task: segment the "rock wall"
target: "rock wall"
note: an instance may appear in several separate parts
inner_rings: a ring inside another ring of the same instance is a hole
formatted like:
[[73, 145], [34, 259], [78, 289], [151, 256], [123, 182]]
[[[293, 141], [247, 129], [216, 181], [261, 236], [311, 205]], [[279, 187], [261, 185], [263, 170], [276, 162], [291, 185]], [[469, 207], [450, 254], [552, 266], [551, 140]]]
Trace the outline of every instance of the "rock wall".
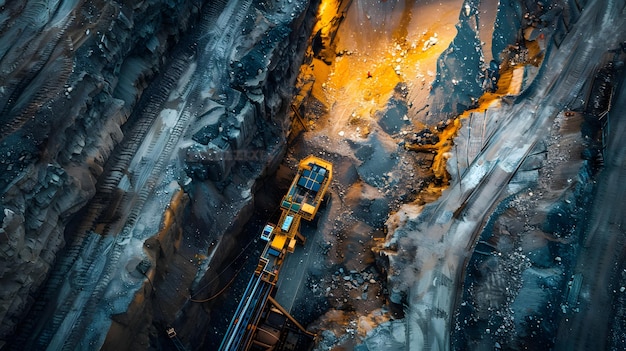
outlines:
[[186, 147], [184, 156], [187, 174], [193, 179], [227, 183], [233, 178], [230, 171], [243, 163], [263, 161], [268, 150], [273, 150], [277, 144], [281, 144], [282, 151], [273, 152], [280, 155], [284, 150], [285, 135], [289, 133], [291, 121], [287, 117], [291, 101], [295, 92], [294, 85], [299, 65], [302, 60], [317, 7], [317, 1], [310, 2], [293, 2], [292, 9], [281, 10], [282, 5], [276, 3], [254, 4], [240, 11], [242, 32], [234, 41], [225, 56], [226, 63], [216, 63], [215, 75], [224, 75], [223, 83], [215, 88], [218, 99], [204, 99], [204, 110], [192, 128], [192, 144]]
[[168, 326], [161, 324], [164, 312], [162, 308], [168, 308], [156, 297], [162, 293], [157, 279], [176, 264], [176, 253], [180, 248], [183, 236], [183, 230], [184, 212], [189, 200], [188, 196], [180, 189], [173, 196], [163, 216], [159, 232], [145, 241], [143, 246], [148, 258], [136, 264], [136, 268], [130, 271], [132, 275], [149, 279], [135, 294], [133, 300], [127, 307], [126, 311], [112, 316], [112, 322], [101, 349], [110, 350], [134, 350], [149, 349], [152, 338]]
[[[548, 4], [544, 4], [532, 1], [498, 1], [495, 23], [484, 23], [479, 12], [479, 1], [466, 0], [460, 12], [456, 38], [438, 59], [436, 78], [432, 85], [429, 102], [432, 113], [424, 117], [427, 123], [432, 124], [457, 116], [464, 111], [477, 106], [480, 97], [486, 91], [495, 91], [498, 86], [499, 71], [502, 67], [503, 62], [511, 58], [502, 56], [512, 47], [519, 47], [524, 40], [536, 40], [538, 36], [549, 36], [552, 30], [545, 27], [559, 27], [554, 38], [556, 45], [560, 42], [567, 28], [573, 24], [580, 14], [582, 4], [570, 2], [567, 6], [558, 1]], [[480, 26], [494, 26], [491, 42], [491, 62], [484, 62], [483, 45], [480, 41], [479, 32]]]
[[478, 33], [479, 23], [478, 2], [471, 0], [466, 0], [460, 12], [457, 28], [457, 35], [450, 45], [438, 59], [436, 79], [433, 83], [430, 98], [430, 110], [435, 111], [426, 117], [426, 123], [432, 124], [455, 117], [465, 110], [475, 105], [483, 91], [483, 83], [485, 72], [483, 52]]
[[0, 340], [10, 333], [23, 312], [32, 302], [31, 297], [47, 276], [58, 252], [70, 238], [63, 237], [65, 223], [95, 194], [95, 184], [115, 146], [123, 137], [122, 126], [128, 119], [148, 82], [167, 60], [167, 52], [197, 17], [202, 2], [190, 0], [149, 0], [136, 3], [117, 1], [61, 1], [44, 3], [33, 1], [3, 3], [2, 22], [0, 30], [1, 65], [0, 114], [0, 190], [1, 194], [0, 263]]
[[[190, 139], [194, 142], [183, 149], [186, 174], [194, 180], [186, 187], [191, 197], [190, 211], [192, 220], [205, 228], [210, 228], [210, 239], [218, 244], [209, 251], [218, 250], [221, 254], [213, 256], [210, 262], [211, 270], [199, 270], [189, 292], [198, 300], [215, 295], [226, 282], [218, 274], [241, 250], [241, 242], [247, 243], [254, 234], [241, 232], [254, 210], [255, 193], [263, 184], [263, 178], [277, 168], [287, 148], [287, 140], [291, 129], [290, 104], [296, 91], [294, 87], [299, 68], [303, 60], [319, 3], [318, 1], [293, 1], [290, 8], [277, 2], [255, 3], [241, 13], [243, 17], [241, 34], [236, 37], [227, 57], [225, 69], [216, 74], [226, 74], [223, 85], [215, 87], [217, 99], [205, 100], [204, 111], [190, 129]], [[177, 331], [191, 347], [216, 347], [213, 330], [225, 321], [214, 319], [212, 300], [201, 303], [180, 300], [170, 306], [173, 312], [171, 320]], [[172, 341], [161, 338], [154, 341], [168, 343]]]
[[[98, 183], [106, 174], [125, 171], [109, 168], [119, 156], [115, 145], [128, 144], [128, 137], [145, 119], [160, 112], [173, 91], [187, 89], [179, 85], [193, 80], [194, 88], [185, 111], [195, 118], [181, 139], [180, 159], [173, 161], [166, 183], [177, 177], [191, 198], [189, 207], [180, 205], [174, 214], [165, 213], [163, 229], [145, 242], [145, 258], [139, 264], [134, 256], [120, 261], [128, 265], [111, 270], [133, 281], [143, 279], [140, 273], [152, 277], [137, 291], [130, 289], [111, 300], [89, 302], [101, 326], [109, 325], [107, 313], [114, 311], [112, 326], [103, 346], [120, 348], [120, 342], [141, 334], [134, 342], [122, 344], [133, 349], [161, 343], [162, 321], [180, 318], [182, 312], [200, 317], [189, 325], [185, 318], [176, 321], [177, 330], [189, 341], [200, 342], [205, 338], [202, 304], [189, 304], [179, 291], [207, 281], [213, 277], [179, 254], [185, 219], [191, 216], [213, 235], [225, 237], [224, 252], [232, 250], [243, 225], [251, 215], [258, 179], [276, 167], [284, 152], [291, 123], [288, 114], [294, 83], [317, 12], [318, 1], [266, 2], [242, 1], [238, 2], [152, 1], [131, 4], [123, 2], [60, 2], [44, 7], [34, 1], [8, 5], [0, 46], [7, 49], [1, 66], [13, 68], [1, 72], [5, 85], [0, 91], [2, 131], [0, 135], [0, 188], [2, 192], [0, 282], [3, 287], [0, 297], [1, 339], [11, 340], [11, 333], [37, 295], [37, 289], [45, 280], [66, 241], [72, 242], [73, 229], [64, 234], [65, 227], [73, 218], [91, 215], [79, 212], [107, 181]], [[93, 325], [84, 333], [73, 331], [68, 346], [100, 343], [106, 330], [94, 331]], [[35, 307], [11, 347], [31, 338], [30, 331], [41, 319]], [[161, 198], [148, 199], [140, 222], [156, 218]], [[186, 66], [200, 63], [204, 66], [193, 79], [181, 77]], [[194, 241], [185, 254], [208, 249]], [[95, 318], [86, 311], [76, 311], [84, 322]], [[129, 295], [135, 294], [126, 312], [119, 312]], [[34, 342], [44, 342], [52, 337], [33, 334]], [[105, 222], [114, 221], [115, 213], [103, 212]], [[220, 21], [221, 13], [231, 11], [225, 24]], [[110, 286], [130, 286], [113, 278]], [[172, 274], [180, 274], [186, 278], [169, 280]], [[67, 251], [79, 249], [81, 245], [72, 245]], [[215, 265], [225, 258], [218, 255]], [[57, 339], [65, 332], [59, 328]], [[114, 300], [115, 308], [106, 305]]]
[[[600, 131], [592, 129], [589, 124], [599, 125], [600, 113], [588, 107], [596, 101], [606, 101], [607, 92], [598, 97], [589, 96], [587, 83], [598, 79], [595, 63], [616, 60], [609, 67], [623, 66], [620, 48], [623, 17], [610, 2], [583, 4], [569, 1], [566, 5], [558, 1], [545, 4], [524, 3], [521, 8], [501, 1], [494, 38], [494, 47], [519, 46], [514, 43], [506, 44], [503, 38], [537, 41], [546, 54], [536, 75], [519, 79], [523, 91], [513, 97], [505, 97], [501, 104], [467, 114], [446, 164], [453, 181], [436, 202], [416, 209], [419, 213], [397, 227], [389, 225], [390, 288], [403, 287], [413, 278], [416, 282], [406, 290], [407, 315], [405, 319], [408, 337], [402, 344], [415, 348], [425, 348], [436, 344], [442, 349], [541, 349], [560, 348], [556, 337], [574, 340], [563, 349], [571, 349], [580, 337], [572, 334], [566, 321], [584, 310], [588, 292], [580, 290], [581, 277], [573, 274], [574, 261], [580, 261], [587, 255], [579, 248], [587, 227], [598, 166], [602, 163], [598, 145]], [[598, 319], [608, 320], [608, 312], [600, 311]], [[617, 36], [616, 40], [597, 42], [599, 37], [607, 38]], [[416, 263], [412, 272], [406, 267], [409, 262]], [[582, 328], [588, 330], [588, 322], [580, 320]], [[588, 340], [596, 341], [598, 334], [590, 334]], [[503, 143], [494, 140], [502, 136]]]

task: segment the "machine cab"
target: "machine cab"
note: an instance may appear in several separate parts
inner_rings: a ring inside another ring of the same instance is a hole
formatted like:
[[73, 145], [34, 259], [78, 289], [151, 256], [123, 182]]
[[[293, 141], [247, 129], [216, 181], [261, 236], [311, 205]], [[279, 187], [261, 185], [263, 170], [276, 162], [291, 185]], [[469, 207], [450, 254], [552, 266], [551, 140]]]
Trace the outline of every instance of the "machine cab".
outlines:
[[263, 230], [261, 234], [261, 239], [265, 241], [270, 241], [270, 239], [274, 229], [274, 227], [270, 225], [266, 225]]

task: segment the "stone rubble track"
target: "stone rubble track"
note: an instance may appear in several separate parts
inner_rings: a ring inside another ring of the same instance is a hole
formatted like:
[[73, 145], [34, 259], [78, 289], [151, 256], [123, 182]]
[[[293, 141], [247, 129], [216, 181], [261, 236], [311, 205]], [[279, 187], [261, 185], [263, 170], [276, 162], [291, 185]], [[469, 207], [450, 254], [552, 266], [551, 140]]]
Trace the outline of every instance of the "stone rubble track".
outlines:
[[[71, 350], [92, 346], [98, 343], [89, 331], [91, 322], [118, 269], [120, 257], [133, 238], [135, 225], [150, 195], [158, 185], [180, 139], [194, 115], [194, 103], [201, 96], [197, 78], [193, 78], [183, 87], [181, 97], [183, 108], [179, 110], [175, 125], [169, 130], [151, 134], [151, 128], [159, 118], [165, 104], [194, 57], [196, 43], [186, 47], [182, 55], [177, 55], [158, 83], [145, 91], [150, 96], [141, 111], [141, 115], [130, 120], [138, 120], [130, 129], [107, 163], [104, 173], [97, 185], [97, 191], [63, 258], [59, 260], [26, 321], [14, 346], [30, 345], [37, 349], [56, 349]], [[220, 36], [208, 38], [207, 58], [210, 63], [224, 62], [226, 53], [224, 47], [232, 44], [237, 30], [250, 10], [252, 0], [227, 4], [229, 11], [222, 11], [224, 2], [212, 4], [204, 13], [199, 26], [205, 30], [215, 24], [216, 15], [221, 14], [219, 23], [223, 24], [216, 33]], [[138, 162], [141, 166], [138, 174], [128, 174], [128, 170], [140, 148], [143, 154], [158, 154], [158, 159]], [[128, 176], [135, 191], [125, 192], [115, 209], [110, 208], [114, 203], [118, 187], [124, 176]], [[114, 223], [110, 219], [112, 213], [122, 215], [122, 219]], [[159, 142], [159, 133], [169, 132], [164, 143]]]
[[[16, 344], [26, 345], [27, 341], [37, 335], [35, 343], [38, 349], [43, 349], [52, 342], [55, 335], [72, 309], [76, 309], [75, 300], [80, 296], [85, 296], [85, 290], [78, 286], [67, 289], [64, 285], [74, 285], [66, 280], [72, 278], [71, 271], [78, 271], [77, 277], [88, 277], [93, 263], [104, 253], [101, 249], [106, 241], [102, 236], [93, 235], [98, 223], [102, 220], [110, 206], [118, 185], [135, 154], [144, 141], [147, 133], [158, 117], [162, 108], [193, 56], [190, 46], [183, 54], [176, 57], [158, 85], [158, 91], [152, 94], [142, 111], [139, 120], [132, 128], [110, 159], [106, 170], [97, 185], [97, 192], [90, 204], [85, 216], [65, 254], [56, 264], [39, 297], [25, 322]], [[140, 190], [140, 203], [143, 204], [154, 187], [184, 128], [183, 124], [188, 122], [189, 116], [188, 112], [179, 121], [167, 143], [167, 148], [157, 162], [160, 166], [160, 171], [151, 171], [152, 180], [147, 181], [148, 186]], [[55, 306], [55, 300], [58, 304], [51, 321], [42, 326], [41, 313]], [[108, 253], [116, 262], [125, 245], [114, 245]], [[130, 239], [129, 235], [132, 231], [128, 230], [120, 232], [118, 242], [127, 243]], [[116, 235], [109, 232], [111, 224], [107, 223], [102, 235]], [[135, 209], [132, 213], [133, 224], [138, 216], [140, 209]], [[82, 262], [77, 259], [88, 252], [90, 256]], [[103, 290], [100, 283], [94, 292]], [[125, 197], [124, 201], [129, 201], [129, 197]], [[98, 243], [94, 248], [94, 241]]]

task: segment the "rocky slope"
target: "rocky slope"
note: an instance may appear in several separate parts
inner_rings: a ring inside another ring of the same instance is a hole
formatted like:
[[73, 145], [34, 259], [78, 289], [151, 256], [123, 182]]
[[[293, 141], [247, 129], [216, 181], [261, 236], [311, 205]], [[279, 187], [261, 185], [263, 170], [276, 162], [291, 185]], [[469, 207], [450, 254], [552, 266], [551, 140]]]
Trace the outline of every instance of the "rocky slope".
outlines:
[[[412, 349], [572, 348], [592, 345], [594, 333], [608, 335], [607, 346], [619, 349], [623, 345], [624, 281], [622, 207], [599, 203], [621, 196], [610, 191], [623, 177], [623, 154], [615, 140], [623, 125], [612, 119], [611, 135], [606, 110], [624, 111], [613, 96], [623, 96], [624, 5], [611, 1], [414, 1], [324, 1], [317, 19], [318, 1], [170, 1], [147, 0], [132, 4], [121, 1], [70, 1], [1, 3], [0, 48], [0, 185], [2, 210], [0, 214], [0, 349], [215, 349], [236, 302], [258, 254], [255, 228], [269, 216], [279, 189], [289, 182], [288, 171], [278, 166], [286, 151], [286, 166], [313, 152], [331, 160], [337, 169], [329, 203], [314, 226], [302, 226], [308, 242], [283, 269], [302, 281], [295, 293], [283, 290], [293, 314], [322, 335], [317, 348]], [[294, 105], [304, 116], [293, 123], [289, 117], [296, 75], [311, 40]], [[308, 130], [293, 148], [286, 147], [299, 128]], [[586, 319], [610, 322], [585, 329]], [[246, 224], [256, 210], [262, 212], [255, 221]], [[173, 326], [178, 336], [171, 338], [165, 332]], [[595, 182], [606, 181], [597, 196]], [[269, 176], [279, 167], [277, 180]]]
[[[617, 4], [506, 2], [461, 2], [456, 9], [458, 34], [439, 58], [436, 75], [428, 73], [423, 56], [414, 62], [416, 47], [426, 52], [446, 39], [428, 27], [416, 37], [396, 35], [403, 28], [413, 28], [417, 12], [437, 13], [441, 8], [425, 6], [419, 10], [401, 3], [369, 4], [365, 1], [349, 5], [342, 22], [332, 17], [318, 33], [317, 59], [308, 67], [306, 85], [312, 91], [309, 120], [313, 130], [305, 134], [304, 145], [318, 148], [347, 174], [336, 183], [335, 199], [326, 218], [332, 223], [317, 229], [324, 235], [316, 241], [325, 248], [327, 256], [310, 269], [309, 284], [313, 297], [325, 296], [330, 309], [312, 327], [321, 332], [320, 351], [338, 347], [376, 350], [399, 349], [500, 349], [592, 347], [576, 344], [580, 339], [591, 343], [593, 332], [583, 331], [584, 317], [605, 321], [593, 329], [610, 336], [618, 349], [624, 332], [619, 326], [623, 308], [599, 308], [613, 301], [623, 301], [620, 282], [606, 284], [611, 277], [622, 276], [619, 251], [611, 246], [623, 241], [623, 229], [611, 222], [594, 223], [608, 235], [580, 244], [584, 237], [597, 237], [584, 228], [593, 217], [611, 218], [622, 209], [614, 200], [611, 211], [594, 193], [603, 163], [602, 140], [608, 141], [605, 112], [623, 76], [623, 37], [618, 35], [625, 22], [623, 7]], [[370, 227], [349, 225], [355, 220], [371, 221], [372, 209], [389, 217], [386, 243], [374, 249], [379, 269], [389, 275], [383, 308], [358, 280], [359, 274], [370, 274], [366, 261], [374, 258], [360, 251], [369, 247], [357, 243], [377, 235]], [[419, 97], [430, 76], [435, 78], [426, 100]], [[484, 26], [494, 25], [488, 43], [484, 43]], [[607, 174], [618, 180], [621, 160]], [[438, 184], [449, 185], [436, 202]], [[566, 337], [576, 327], [582, 337]], [[606, 249], [608, 259], [593, 259]], [[412, 168], [409, 179], [401, 163]], [[494, 57], [489, 65], [483, 61], [486, 56]], [[407, 149], [418, 151], [418, 156], [411, 156]], [[493, 23], [484, 22], [494, 12]], [[390, 207], [374, 206], [377, 201]], [[583, 268], [597, 261], [593, 268]]]
[[104, 347], [146, 348], [166, 341], [165, 327], [173, 323], [187, 342], [202, 343], [205, 332], [197, 326], [210, 321], [202, 317], [190, 324], [179, 312], [202, 313], [202, 306], [189, 301], [189, 291], [205, 286], [228, 255], [216, 255], [214, 262], [204, 254], [216, 243], [226, 254], [235, 248], [238, 233], [250, 215], [259, 178], [273, 168], [283, 153], [290, 123], [287, 117], [292, 86], [313, 21], [317, 3], [284, 1], [257, 3], [250, 1], [143, 1], [138, 3], [85, 1], [64, 1], [45, 4], [33, 1], [3, 5], [2, 49], [2, 128], [0, 156], [2, 198], [1, 319], [0, 339], [11, 347]]
[[[386, 325], [367, 342], [368, 346], [390, 342], [415, 348], [439, 349], [460, 348], [480, 349], [569, 348], [567, 341], [555, 336], [573, 309], [593, 303], [591, 299], [579, 300], [581, 274], [594, 275], [574, 266], [588, 254], [579, 246], [585, 232], [600, 157], [598, 141], [603, 113], [609, 106], [607, 81], [618, 84], [624, 57], [620, 45], [624, 38], [620, 33], [626, 22], [622, 7], [613, 3], [590, 3], [584, 6], [556, 3], [544, 6], [528, 3], [521, 6], [500, 2], [492, 48], [503, 48], [503, 37], [516, 38], [501, 59], [498, 86], [510, 81], [519, 87], [495, 105], [488, 94], [476, 100], [478, 108], [465, 113], [453, 146], [446, 155], [451, 184], [437, 201], [420, 209], [410, 204], [402, 213], [420, 213], [412, 216], [396, 216], [389, 221], [390, 233], [385, 250], [390, 262], [390, 286], [404, 292], [407, 306], [405, 319]], [[466, 61], [443, 54], [441, 59], [455, 71], [468, 72], [470, 82], [475, 82], [477, 61], [468, 58], [475, 51], [469, 47]], [[464, 95], [476, 89], [459, 89], [447, 82], [433, 97], [435, 103], [445, 96], [451, 104], [468, 100]], [[532, 40], [547, 52], [538, 69], [523, 64], [533, 62]], [[461, 11], [460, 37], [476, 37], [462, 31], [465, 16], [473, 13], [473, 4], [468, 1]], [[619, 259], [612, 255], [614, 260], [597, 269], [610, 274]], [[590, 94], [593, 81], [605, 81], [605, 88]], [[589, 283], [600, 297], [606, 288]], [[598, 318], [609, 318], [610, 312], [597, 310]], [[505, 76], [507, 65], [514, 68], [511, 76]], [[453, 43], [449, 50], [456, 53], [460, 48]], [[446, 118], [448, 109], [437, 110]], [[616, 329], [613, 335], [624, 335]], [[576, 39], [588, 35], [589, 40]], [[398, 330], [408, 337], [399, 337]], [[610, 333], [603, 326], [602, 333]]]
[[145, 1], [131, 6], [122, 2], [26, 1], [2, 4], [2, 26], [0, 32], [2, 89], [0, 95], [2, 132], [0, 146], [0, 190], [2, 194], [2, 220], [0, 279], [3, 287], [0, 300], [1, 339], [9, 334], [26, 308], [32, 304], [32, 296], [47, 276], [58, 252], [65, 244], [64, 228], [71, 216], [92, 198], [96, 190], [96, 182], [113, 150], [123, 137], [121, 127], [128, 119], [148, 82], [159, 72], [172, 46], [197, 18], [201, 3], [190, 1]]

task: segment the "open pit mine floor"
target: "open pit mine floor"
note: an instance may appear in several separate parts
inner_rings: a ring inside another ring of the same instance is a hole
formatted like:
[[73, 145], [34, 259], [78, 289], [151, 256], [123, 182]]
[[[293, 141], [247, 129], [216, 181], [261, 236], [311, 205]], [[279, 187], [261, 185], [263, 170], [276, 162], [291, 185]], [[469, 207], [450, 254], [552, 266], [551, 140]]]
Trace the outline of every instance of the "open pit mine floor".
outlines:
[[[313, 61], [305, 74], [315, 77], [305, 122], [309, 129], [292, 152], [295, 159], [312, 150], [333, 161], [339, 171], [328, 216], [318, 230], [330, 248], [326, 259], [327, 275], [313, 280], [308, 287], [314, 291], [325, 287], [330, 309], [311, 326], [321, 333], [320, 350], [339, 348], [434, 350], [463, 348], [478, 349], [568, 348], [570, 330], [563, 332], [563, 339], [556, 337], [560, 322], [570, 320], [561, 312], [578, 313], [575, 306], [567, 306], [568, 285], [574, 262], [587, 254], [574, 242], [590, 231], [584, 209], [592, 201], [588, 194], [595, 191], [586, 176], [598, 163], [581, 160], [581, 155], [595, 148], [583, 134], [582, 113], [586, 120], [599, 119], [602, 113], [590, 108], [595, 98], [590, 92], [601, 68], [607, 64], [623, 67], [624, 56], [621, 32], [626, 24], [623, 5], [590, 3], [566, 28], [525, 28], [529, 34], [523, 59], [512, 45], [502, 56], [510, 58], [508, 72], [502, 68], [497, 91], [476, 98], [477, 104], [464, 112], [454, 123], [446, 122], [432, 146], [402, 147], [412, 134], [428, 140], [432, 134], [418, 132], [441, 112], [420, 102], [434, 92], [455, 102], [457, 91], [429, 89], [421, 83], [429, 68], [439, 53], [437, 45], [447, 45], [456, 33], [447, 34], [444, 16], [437, 17], [438, 26], [416, 30], [406, 7], [368, 8], [359, 3], [347, 10], [337, 35], [335, 52], [342, 54]], [[580, 220], [569, 222], [580, 231], [563, 232], [553, 218], [558, 198], [569, 197]], [[383, 298], [373, 303], [361, 276], [373, 267], [388, 279], [382, 286]], [[619, 297], [620, 286], [599, 282], [593, 288], [605, 302]], [[614, 277], [621, 257], [616, 253], [595, 269]], [[436, 182], [438, 156], [443, 158], [449, 184]], [[609, 331], [608, 322], [597, 328], [616, 339], [618, 349], [623, 329]], [[443, 15], [458, 4], [422, 5]], [[383, 210], [387, 235], [382, 241], [376, 214]], [[588, 313], [610, 322], [612, 313], [609, 308]], [[618, 240], [624, 229], [601, 220], [602, 225], [618, 229], [608, 240]], [[458, 18], [471, 17], [476, 9], [464, 4]], [[384, 27], [393, 12], [398, 27]], [[397, 28], [409, 23], [405, 38]], [[470, 56], [457, 42], [454, 51]], [[611, 85], [620, 87], [622, 78], [614, 78]], [[480, 266], [472, 256], [486, 257]], [[563, 243], [552, 251], [550, 241]], [[438, 77], [449, 73], [439, 66]], [[479, 11], [489, 11], [488, 5], [482, 4]], [[312, 272], [320, 265], [313, 259]], [[307, 257], [298, 264], [307, 266]]]
[[[316, 338], [306, 346], [315, 350], [423, 350], [626, 349], [626, 274], [624, 181], [626, 153], [620, 138], [626, 133], [626, 68], [626, 5], [621, 1], [556, 1], [513, 3], [489, 0], [399, 1], [357, 0], [185, 1], [194, 17], [181, 20], [180, 32], [140, 22], [156, 0], [135, 7], [95, 2], [61, 2], [47, 15], [31, 0], [23, 8], [9, 7], [16, 25], [39, 17], [42, 35], [56, 38], [49, 44], [29, 30], [33, 45], [0, 54], [6, 84], [0, 90], [3, 129], [0, 133], [0, 164], [12, 179], [2, 179], [2, 322], [0, 350], [218, 350], [232, 324], [249, 331], [234, 312], [248, 301], [244, 295], [267, 245], [260, 237], [267, 223], [279, 223], [281, 203], [301, 160], [312, 155], [332, 163], [333, 177], [323, 204], [312, 221], [302, 221], [299, 231], [306, 240], [285, 257], [276, 286], [263, 291]], [[11, 143], [43, 123], [58, 99], [68, 105], [81, 127], [50, 130], [28, 157], [11, 154]], [[93, 55], [107, 59], [107, 78], [80, 71]], [[39, 69], [48, 74], [60, 65], [65, 68], [58, 78], [65, 83], [40, 85]], [[275, 340], [278, 350], [297, 350], [297, 343], [284, 334]], [[127, 31], [138, 25], [134, 50], [114, 29]], [[36, 262], [42, 273], [21, 276], [9, 267], [25, 270], [26, 262]], [[77, 84], [92, 84], [95, 94], [74, 88]], [[87, 17], [101, 5], [105, 17]], [[40, 46], [41, 56], [20, 57]], [[0, 30], [0, 47], [12, 47]], [[94, 23], [84, 29], [79, 23], [87, 18]], [[59, 236], [44, 242], [42, 232]], [[100, 114], [108, 120], [89, 125]], [[81, 36], [62, 40], [67, 32]]]

